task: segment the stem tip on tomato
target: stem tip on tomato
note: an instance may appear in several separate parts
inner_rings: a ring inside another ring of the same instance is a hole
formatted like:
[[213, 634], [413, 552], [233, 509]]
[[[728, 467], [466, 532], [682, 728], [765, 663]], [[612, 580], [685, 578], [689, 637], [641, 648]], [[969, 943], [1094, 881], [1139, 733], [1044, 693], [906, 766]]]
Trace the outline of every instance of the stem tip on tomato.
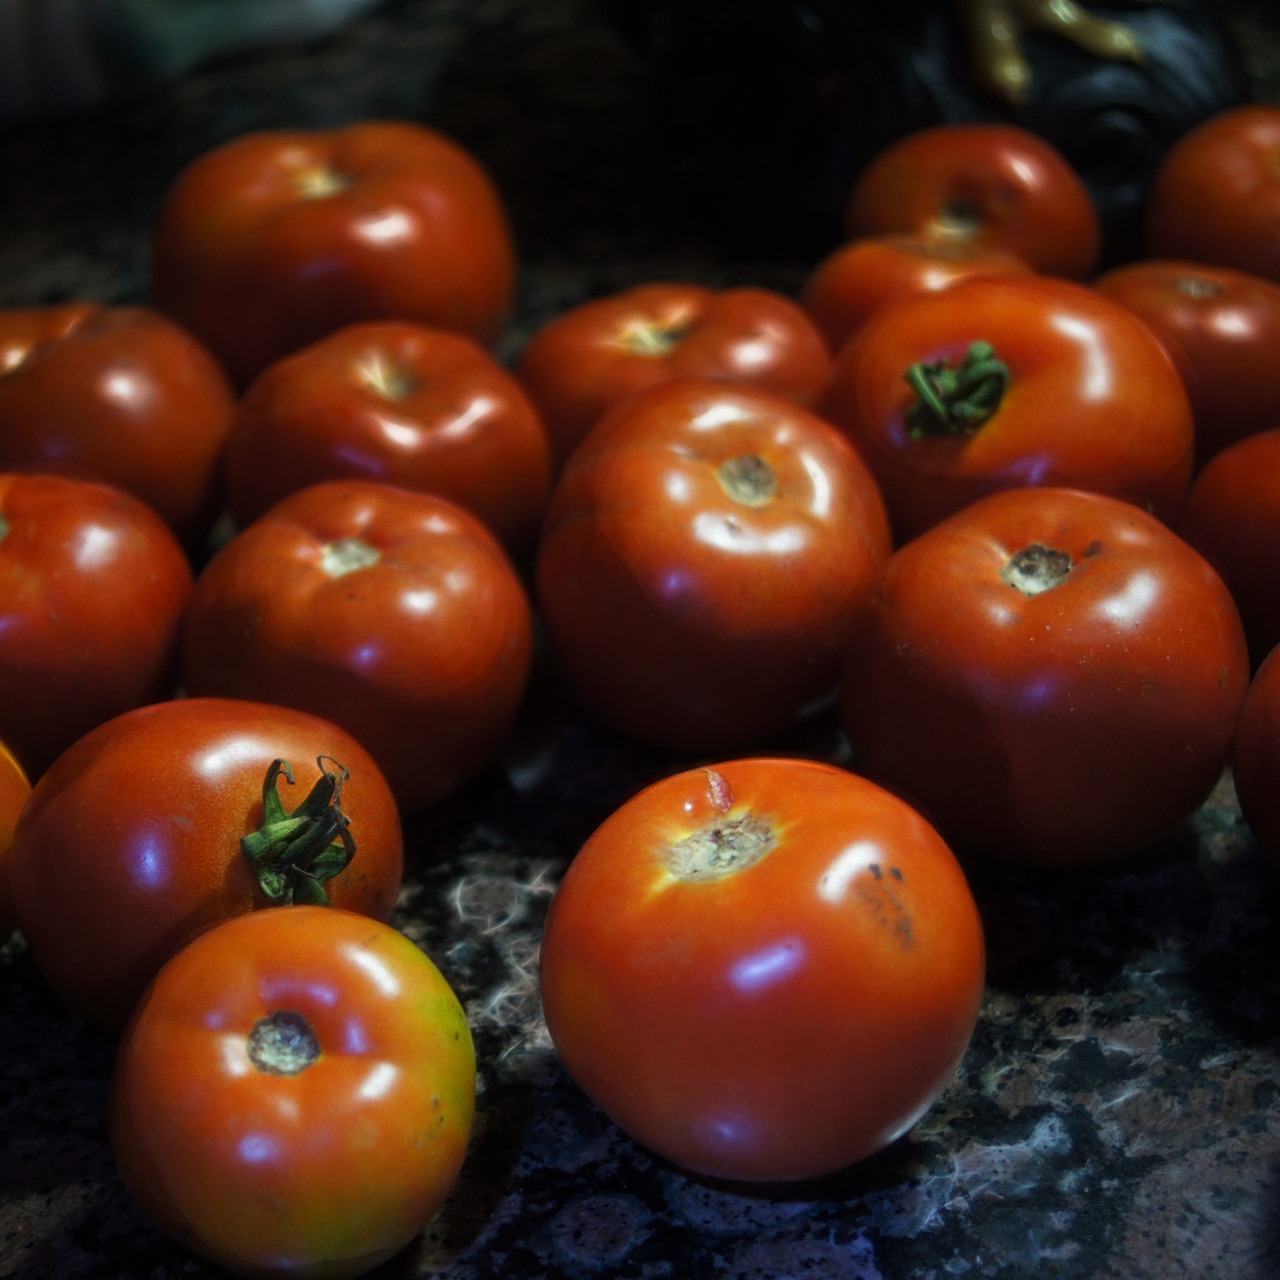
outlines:
[[318, 1059], [320, 1050], [314, 1031], [302, 1015], [291, 1011], [276, 1011], [254, 1023], [247, 1041], [248, 1056], [254, 1067], [265, 1073], [277, 1075], [297, 1075]]
[[770, 824], [752, 814], [746, 814], [739, 817], [709, 823], [671, 846], [667, 858], [668, 869], [676, 879], [687, 882], [717, 880], [745, 869], [765, 857], [777, 845], [777, 838]]
[[1001, 580], [1028, 596], [1033, 596], [1052, 589], [1065, 580], [1074, 566], [1069, 553], [1036, 543], [1023, 548], [1009, 559], [1000, 571]]

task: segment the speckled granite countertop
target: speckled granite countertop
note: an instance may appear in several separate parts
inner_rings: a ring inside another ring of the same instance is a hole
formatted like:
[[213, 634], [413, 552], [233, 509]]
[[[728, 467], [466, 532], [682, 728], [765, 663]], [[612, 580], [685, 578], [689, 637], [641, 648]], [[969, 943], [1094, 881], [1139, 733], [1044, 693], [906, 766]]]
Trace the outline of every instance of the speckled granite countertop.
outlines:
[[[908, 1139], [839, 1177], [783, 1190], [743, 1189], [686, 1176], [634, 1146], [589, 1105], [558, 1068], [538, 1013], [536, 963], [540, 923], [560, 870], [596, 824], [640, 785], [677, 765], [581, 719], [550, 681], [539, 683], [507, 760], [410, 829], [411, 857], [398, 923], [437, 960], [466, 1002], [481, 1053], [482, 1089], [475, 1143], [455, 1194], [426, 1234], [376, 1275], [475, 1280], [503, 1277], [729, 1277], [735, 1280], [929, 1280], [973, 1276], [1266, 1280], [1280, 1275], [1280, 879], [1259, 861], [1235, 809], [1229, 779], [1187, 827], [1139, 862], [1083, 874], [1046, 878], [973, 868], [990, 947], [989, 992], [977, 1034], [957, 1080]], [[403, 0], [312, 49], [226, 61], [129, 103], [73, 119], [13, 126], [0, 137], [0, 305], [145, 296], [147, 231], [166, 182], [187, 158], [245, 129], [379, 115], [421, 117], [477, 148], [508, 193], [526, 260], [510, 350], [540, 322], [576, 300], [648, 278], [760, 283], [793, 292], [809, 260], [731, 258], [689, 228], [648, 131], [637, 60], [581, 0]], [[143, 1223], [115, 1179], [104, 1123], [113, 1045], [58, 1007], [16, 941], [0, 951], [0, 1277], [170, 1280], [216, 1274]], [[1280, 98], [1280, 59], [1267, 0], [1231, 5], [1259, 96]], [[842, 760], [839, 732], [821, 720], [788, 747]]]

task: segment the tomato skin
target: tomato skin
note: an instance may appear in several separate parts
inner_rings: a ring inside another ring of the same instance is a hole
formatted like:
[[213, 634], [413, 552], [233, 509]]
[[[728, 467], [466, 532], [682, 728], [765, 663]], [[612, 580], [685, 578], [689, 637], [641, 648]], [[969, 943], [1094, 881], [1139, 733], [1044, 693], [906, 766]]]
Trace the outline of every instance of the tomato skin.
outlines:
[[[552, 901], [541, 949], [541, 995], [548, 1028], [565, 1067], [586, 1093], [632, 1138], [686, 1169], [711, 1176], [756, 1181], [794, 1180], [830, 1174], [873, 1153], [910, 1128], [949, 1082], [976, 1025], [985, 977], [981, 922], [962, 871], [936, 831], [909, 806], [854, 774], [814, 761], [759, 758], [688, 770], [656, 782], [620, 807], [593, 834], [570, 865]], [[745, 823], [761, 823], [775, 843], [759, 860], [725, 870], [741, 849], [721, 848], [722, 861], [679, 869], [673, 860], [696, 833], [720, 833]]]
[[398, 318], [465, 333], [486, 346], [498, 337], [512, 303], [516, 259], [505, 208], [487, 173], [467, 151], [430, 129], [408, 122], [365, 121], [330, 130], [270, 130], [247, 133], [196, 158], [173, 180], [160, 209], [152, 245], [152, 293], [158, 305], [206, 342], [241, 389], [268, 364], [351, 322]]
[[[826, 423], [783, 398], [710, 381], [690, 380], [663, 384], [626, 401], [605, 416], [570, 459], [551, 498], [535, 565], [536, 596], [552, 653], [591, 713], [632, 736], [670, 750], [697, 753], [743, 748], [789, 726], [809, 704], [833, 690], [842, 640], [850, 620], [889, 552], [889, 531], [880, 494], [850, 446]], [[736, 493], [731, 473], [743, 467]], [[759, 475], [769, 490], [751, 488]]]
[[1096, 279], [1092, 286], [1134, 312], [1147, 323], [1166, 346], [1179, 369], [1191, 401], [1195, 425], [1197, 465], [1201, 467], [1225, 447], [1245, 437], [1280, 424], [1280, 368], [1274, 356], [1280, 345], [1280, 284], [1231, 268], [1167, 260], [1145, 260], [1118, 267]]
[[1230, 589], [1244, 621], [1255, 666], [1280, 642], [1280, 592], [1277, 588], [1276, 568], [1280, 563], [1280, 426], [1236, 442], [1214, 457], [1193, 482], [1185, 506], [1181, 531], [1214, 565]]
[[264, 778], [273, 759], [290, 761], [297, 783], [279, 782], [288, 809], [295, 809], [318, 774], [317, 757], [330, 757], [349, 772], [340, 797], [358, 848], [353, 861], [327, 884], [330, 904], [379, 919], [389, 919], [399, 890], [404, 851], [399, 816], [387, 783], [366, 750], [348, 734], [323, 719], [290, 709], [239, 700], [184, 698], [141, 707], [98, 726], [67, 749], [37, 782], [18, 822], [8, 860], [17, 920], [34, 960], [55, 993], [87, 1020], [109, 1030], [119, 1030], [152, 977], [182, 942], [210, 923], [269, 906], [239, 842], [262, 822]]
[[1041, 137], [1016, 125], [949, 123], [919, 130], [887, 146], [860, 174], [851, 191], [844, 221], [849, 236], [904, 232], [942, 233], [1011, 252], [1042, 274], [1084, 280], [1095, 271], [1101, 249], [1101, 227], [1097, 211], [1084, 183], [1057, 149]]
[[[333, 908], [297, 906], [237, 918], [209, 928], [167, 963], [141, 1000], [118, 1049], [111, 1104], [111, 1140], [120, 1175], [142, 1210], [171, 1237], [240, 1276], [348, 1277], [363, 1274], [400, 1250], [426, 1225], [451, 1190], [465, 1158], [474, 1117], [476, 1074], [474, 1049], [464, 1010], [442, 974], [416, 944], [386, 924]], [[254, 1059], [254, 1028], [282, 1012], [304, 1020], [316, 1039], [318, 1057], [291, 1073], [269, 1070]]]
[[532, 660], [532, 611], [523, 585], [497, 541], [473, 516], [441, 498], [361, 479], [311, 485], [283, 499], [219, 550], [198, 576], [183, 628], [182, 669], [186, 688], [193, 694], [270, 701], [324, 716], [345, 728], [372, 753], [405, 812], [421, 809], [456, 789], [493, 759], [513, 726], [524, 695]]
[[99, 479], [144, 499], [171, 527], [187, 547], [197, 547], [218, 513], [221, 500], [220, 452], [231, 423], [234, 400], [230, 385], [211, 354], [196, 339], [166, 317], [148, 308], [78, 303], [0, 311], [0, 469], [53, 471]]
[[801, 304], [817, 325], [833, 352], [838, 352], [875, 312], [892, 301], [921, 292], [936, 292], [973, 276], [1030, 274], [1031, 268], [1012, 252], [971, 240], [923, 233], [888, 233], [858, 237], [839, 246], [817, 264], [804, 282]]
[[26, 773], [17, 759], [5, 744], [0, 743], [0, 946], [7, 942], [15, 927], [15, 915], [12, 903], [12, 893], [9, 885], [8, 856], [18, 816], [31, 791], [31, 785]]
[[111, 485], [54, 474], [0, 473], [0, 734], [34, 780], [66, 746], [99, 723], [132, 708], [170, 695], [176, 687], [179, 628], [192, 588], [192, 568], [174, 535], [147, 504]]
[[373, 480], [444, 497], [476, 515], [514, 552], [533, 543], [551, 486], [550, 446], [540, 417], [517, 382], [494, 357], [468, 337], [404, 322], [369, 322], [347, 326], [272, 365], [256, 378], [240, 402], [224, 451], [228, 506], [239, 527], [249, 524], [286, 495], [314, 483], [345, 478]]
[[[968, 279], [944, 291], [906, 299], [877, 314], [839, 354], [820, 411], [853, 441], [882, 488], [898, 541], [905, 541], [994, 489], [1036, 485], [1075, 487], [1121, 496], [1162, 511], [1175, 510], [1187, 491], [1193, 467], [1194, 430], [1188, 398], [1172, 359], [1146, 325], [1126, 309], [1085, 286], [1045, 277]], [[975, 342], [988, 342], [1009, 372], [1009, 383], [991, 416], [967, 434], [912, 434], [911, 416], [920, 400], [906, 378], [913, 366], [938, 361], [957, 366]]]
[[1233, 783], [1242, 814], [1260, 849], [1280, 866], [1280, 647], [1276, 647], [1260, 664], [1249, 687], [1239, 719], [1232, 754]]
[[1248, 104], [1219, 113], [1179, 139], [1165, 155], [1156, 172], [1146, 200], [1146, 257], [1178, 259], [1230, 267], [1280, 282], [1280, 240], [1275, 230], [1280, 214], [1280, 104]]
[[[1082, 865], [1133, 854], [1171, 831], [1201, 804], [1222, 774], [1250, 670], [1240, 617], [1222, 580], [1199, 554], [1159, 520], [1131, 504], [1075, 490], [1009, 490], [983, 499], [896, 551], [851, 638], [842, 677], [842, 714], [857, 767], [919, 805], [957, 850], [1029, 865]], [[1006, 575], [1037, 549], [1065, 556], [1066, 577], [1022, 588]]]
[[631, 395], [664, 382], [685, 378], [711, 378], [777, 393], [808, 407], [816, 401], [830, 369], [830, 352], [808, 316], [795, 302], [772, 290], [750, 287], [717, 290], [692, 283], [649, 283], [579, 304], [551, 320], [533, 335], [516, 360], [515, 372], [541, 411], [550, 434], [558, 467], [606, 410]]

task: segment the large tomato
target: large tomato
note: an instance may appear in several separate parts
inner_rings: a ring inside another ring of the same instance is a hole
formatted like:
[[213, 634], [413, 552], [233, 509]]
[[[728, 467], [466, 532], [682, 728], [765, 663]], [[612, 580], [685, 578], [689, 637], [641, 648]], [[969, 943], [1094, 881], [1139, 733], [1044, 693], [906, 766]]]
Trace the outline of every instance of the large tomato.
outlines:
[[179, 628], [192, 588], [192, 568], [175, 536], [146, 503], [110, 485], [52, 474], [0, 473], [0, 735], [34, 779], [73, 740], [103, 721], [136, 706], [169, 696], [176, 688]]
[[979, 917], [963, 873], [937, 832], [908, 805], [858, 776], [818, 762], [768, 758], [739, 760], [668, 776], [625, 803], [597, 829], [570, 865], [551, 903], [541, 950], [541, 997], [549, 1031], [565, 1067], [592, 1100], [634, 1139], [690, 1171], [724, 1178], [773, 1181], [810, 1178], [834, 1172], [879, 1150], [913, 1125], [952, 1078], [975, 1029], [984, 983], [984, 943]]
[[858, 175], [846, 209], [846, 228], [852, 237], [895, 232], [923, 232], [951, 237], [1013, 252], [1038, 272], [1077, 279], [1089, 278], [1096, 266], [1102, 245], [1099, 216], [1083, 180], [1052, 144], [1028, 130], [1009, 124], [947, 123], [918, 130], [889, 145]]
[[1193, 468], [1194, 429], [1188, 397], [1172, 360], [1147, 325], [1122, 306], [1083, 285], [1038, 276], [965, 280], [944, 291], [910, 297], [879, 312], [839, 354], [821, 411], [852, 439], [881, 485], [899, 540], [910, 538], [991, 490], [1015, 486], [1058, 485], [1101, 491], [1172, 510], [1185, 495]]
[[1280, 104], [1247, 104], [1221, 112], [1182, 137], [1163, 157], [1148, 194], [1146, 208], [1146, 255], [1228, 266], [1280, 282], [1280, 162]]
[[860, 236], [837, 247], [815, 266], [804, 283], [801, 302], [835, 353], [864, 325], [871, 315], [890, 302], [918, 293], [939, 291], [971, 276], [1027, 274], [1032, 270], [1024, 260], [1009, 251], [977, 241], [938, 234], [914, 232]]
[[810, 704], [833, 691], [844, 633], [889, 553], [889, 531], [881, 496], [851, 447], [830, 425], [781, 397], [712, 381], [684, 380], [663, 384], [622, 403], [604, 417], [571, 458], [551, 498], [536, 565], [537, 596], [552, 651], [584, 703], [600, 718], [631, 735], [668, 749], [695, 753], [739, 749], [784, 729]]
[[269, 363], [351, 322], [391, 317], [464, 332], [486, 345], [498, 336], [512, 302], [515, 265], [512, 239], [502, 199], [475, 157], [441, 134], [411, 122], [365, 121], [330, 130], [269, 130], [246, 134], [197, 157], [173, 181], [159, 212], [152, 251], [152, 293], [156, 303], [206, 342], [241, 387]]
[[220, 508], [220, 452], [231, 423], [234, 400], [228, 381], [211, 354], [197, 340], [166, 317], [147, 308], [83, 303], [0, 311], [0, 468], [55, 471], [100, 479], [141, 497], [163, 517], [189, 547], [197, 547]]
[[475, 1110], [476, 1058], [465, 1013], [442, 973], [414, 943], [388, 925], [332, 908], [297, 906], [228, 920], [204, 932], [166, 964], [141, 1001], [118, 1050], [111, 1109], [111, 1138], [119, 1173], [140, 1207], [169, 1236], [241, 1276], [346, 1277], [363, 1274], [396, 1253], [428, 1223], [454, 1184], [466, 1154]]
[[24, 769], [9, 749], [0, 742], [0, 946], [8, 940], [15, 926], [15, 918], [12, 903], [12, 893], [9, 885], [8, 854], [18, 816], [31, 791], [31, 784]]
[[443, 499], [362, 479], [316, 484], [288, 496], [223, 546], [199, 574], [186, 617], [182, 654], [183, 681], [190, 693], [276, 702], [328, 717], [354, 735], [376, 758], [404, 810], [417, 810], [452, 791], [491, 761], [515, 723], [531, 666], [532, 615], [525, 589], [497, 541], [475, 518]]
[[445, 497], [477, 515], [513, 552], [533, 542], [551, 485], [551, 451], [542, 421], [518, 383], [493, 356], [465, 336], [406, 322], [369, 322], [347, 326], [269, 367], [254, 381], [241, 401], [224, 450], [227, 502], [239, 525], [248, 524], [284, 496], [315, 482], [350, 477], [380, 481]]
[[86, 1019], [117, 1030], [164, 961], [197, 930], [222, 919], [280, 903], [321, 901], [381, 919], [390, 918], [399, 891], [403, 852], [400, 819], [386, 781], [367, 751], [346, 732], [315, 716], [266, 704], [224, 699], [176, 699], [136, 709], [99, 726], [70, 746], [38, 781], [18, 821], [8, 860], [15, 911], [31, 955], [53, 989]]
[[778, 393], [805, 406], [815, 402], [830, 370], [830, 353], [813, 323], [799, 305], [772, 290], [744, 287], [718, 290], [690, 283], [649, 283], [580, 304], [548, 322], [531, 337], [518, 358], [514, 371], [542, 412], [559, 465], [606, 410], [628, 396], [660, 383], [686, 377], [714, 378]]
[[1224, 583], [1203, 558], [1159, 520], [1129, 503], [1079, 491], [1045, 488], [991, 494], [896, 551], [849, 642], [842, 681], [843, 714], [857, 767], [920, 805], [957, 850], [1030, 864], [1084, 864], [1132, 854], [1167, 834], [1202, 803], [1223, 772], [1250, 671], [1241, 620]]
[[1093, 281], [1094, 287], [1140, 316], [1164, 343], [1178, 367], [1191, 399], [1195, 428], [1197, 466], [1202, 466], [1227, 445], [1252, 434], [1280, 425], [1280, 300], [1280, 284], [1232, 268], [1165, 260], [1143, 260], [1118, 267]]
[[1242, 814], [1259, 847], [1275, 861], [1280, 864], [1280, 649], [1279, 645], [1261, 663], [1250, 685], [1238, 723], [1232, 757], [1233, 781]]

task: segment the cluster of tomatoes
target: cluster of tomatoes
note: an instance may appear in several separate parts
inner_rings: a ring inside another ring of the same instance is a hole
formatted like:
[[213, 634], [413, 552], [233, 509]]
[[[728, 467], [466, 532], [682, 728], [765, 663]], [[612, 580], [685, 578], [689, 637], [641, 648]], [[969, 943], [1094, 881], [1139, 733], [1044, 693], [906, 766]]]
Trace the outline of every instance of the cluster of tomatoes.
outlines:
[[[404, 816], [429, 808], [493, 762], [518, 722], [539, 638], [583, 709], [620, 732], [688, 759], [610, 816], [568, 867], [545, 925], [541, 974], [546, 1023], [567, 1070], [627, 1133], [686, 1168], [735, 1179], [820, 1177], [876, 1151], [912, 1125], [951, 1078], [976, 1025], [985, 976], [982, 928], [960, 858], [1072, 867], [1136, 854], [1183, 822], [1233, 763], [1242, 809], [1261, 846], [1280, 849], [1280, 459], [1279, 108], [1249, 107], [1212, 121], [1171, 151], [1150, 198], [1150, 258], [1098, 275], [1098, 217], [1080, 180], [1044, 141], [1011, 127], [945, 126], [902, 139], [865, 170], [849, 200], [849, 240], [813, 269], [802, 295], [657, 282], [571, 308], [536, 331], [508, 368], [491, 353], [512, 305], [517, 264], [501, 200], [472, 156], [419, 125], [370, 122], [323, 134], [252, 134], [201, 157], [175, 180], [155, 227], [152, 308], [73, 304], [0, 314], [0, 864], [0, 906], [54, 990], [90, 1021], [121, 1034], [111, 1129], [121, 1175], [145, 1211], [174, 1238], [242, 1273], [357, 1274], [398, 1250], [431, 1218], [459, 1174], [474, 1117], [476, 1062], [464, 1010], [433, 962], [389, 924], [401, 885]], [[789, 728], [835, 705], [857, 770], [768, 750]]]

